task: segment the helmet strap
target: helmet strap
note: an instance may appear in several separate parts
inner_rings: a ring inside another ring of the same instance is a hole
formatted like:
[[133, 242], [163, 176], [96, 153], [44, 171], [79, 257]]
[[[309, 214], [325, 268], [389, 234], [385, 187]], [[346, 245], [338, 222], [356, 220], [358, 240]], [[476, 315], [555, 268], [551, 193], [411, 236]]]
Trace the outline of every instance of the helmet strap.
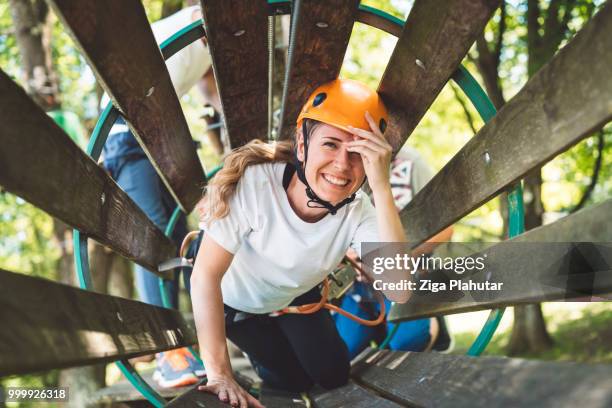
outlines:
[[309, 140], [308, 130], [306, 124], [306, 119], [302, 123], [302, 128], [304, 147], [304, 162], [300, 161], [297, 154], [297, 145], [294, 155], [296, 173], [300, 181], [306, 186], [305, 191], [308, 198], [307, 206], [310, 208], [324, 208], [328, 210], [331, 215], [335, 215], [339, 209], [352, 202], [356, 198], [356, 193], [354, 193], [336, 205], [324, 200], [317, 196], [310, 186], [306, 178], [305, 173], [308, 151], [308, 138]]

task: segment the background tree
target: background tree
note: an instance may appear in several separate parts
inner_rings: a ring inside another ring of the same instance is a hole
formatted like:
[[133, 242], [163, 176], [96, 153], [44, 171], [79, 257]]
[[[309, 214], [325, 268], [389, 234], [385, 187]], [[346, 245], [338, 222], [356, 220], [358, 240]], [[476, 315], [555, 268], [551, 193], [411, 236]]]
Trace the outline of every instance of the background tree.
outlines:
[[[529, 0], [520, 2], [514, 1], [504, 1], [500, 7], [500, 11], [488, 28], [477, 40], [476, 45], [477, 56], [470, 58], [476, 63], [487, 92], [497, 109], [501, 109], [505, 102], [501, 68], [504, 52], [513, 64], [518, 61], [511, 56], [526, 55], [526, 79], [530, 78], [553, 57], [563, 43], [571, 37], [594, 13], [596, 5], [593, 1], [581, 0], [554, 0], [548, 1]], [[540, 304], [514, 307], [514, 319], [512, 335], [508, 347], [508, 353], [512, 355], [529, 351], [539, 351], [551, 347], [552, 341], [546, 329]], [[526, 176], [523, 183], [525, 206], [525, 228], [528, 230], [542, 225], [544, 208], [542, 193], [542, 168], [536, 168]], [[601, 164], [601, 152], [598, 156], [599, 165], [594, 166], [597, 170], [592, 178], [593, 186], [585, 190], [580, 206], [587, 200], [595, 185]], [[506, 221], [507, 207], [505, 193], [500, 199], [500, 209]], [[509, 29], [513, 30], [512, 40], [504, 42], [504, 36]], [[598, 144], [603, 150], [603, 130]], [[507, 236], [507, 226], [504, 222], [503, 236]], [[522, 32], [518, 27], [527, 27]], [[508, 13], [509, 8], [513, 13]]]

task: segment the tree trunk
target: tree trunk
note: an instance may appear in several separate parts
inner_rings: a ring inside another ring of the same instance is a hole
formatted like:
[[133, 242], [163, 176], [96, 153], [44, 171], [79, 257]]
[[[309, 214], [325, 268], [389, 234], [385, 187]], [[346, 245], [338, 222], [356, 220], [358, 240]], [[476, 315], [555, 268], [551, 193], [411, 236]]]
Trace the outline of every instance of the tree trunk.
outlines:
[[545, 321], [543, 315], [540, 304], [529, 304], [531, 305], [517, 306], [514, 307], [514, 320], [511, 338], [507, 347], [507, 352], [509, 356], [530, 352], [540, 352], [548, 349], [552, 346], [553, 342], [546, 329]]
[[11, 14], [15, 30], [16, 39], [19, 49], [22, 63], [24, 87], [30, 96], [46, 111], [57, 108], [59, 99], [57, 79], [52, 67], [50, 47], [50, 35], [49, 8], [43, 0], [9, 0]]
[[[575, 1], [570, 0], [562, 3], [557, 1], [550, 2], [547, 9], [543, 10], [537, 0], [527, 0], [527, 24], [528, 74], [529, 78], [536, 74], [554, 55], [568, 31], [568, 23], [573, 9], [576, 5]], [[512, 354], [541, 351], [552, 347], [553, 341], [547, 331], [540, 304], [515, 307], [515, 318], [512, 335], [508, 347], [508, 352]], [[542, 225], [544, 211], [541, 194], [542, 181], [541, 168], [536, 168], [531, 171], [524, 180], [525, 214], [525, 228], [528, 230]]]
[[[514, 308], [514, 321], [511, 339], [508, 346], [508, 353], [512, 355], [530, 351], [534, 352], [543, 350], [552, 346], [552, 340], [547, 332], [540, 304], [524, 306], [518, 306]], [[506, 4], [502, 2], [500, 21], [497, 34], [491, 45], [485, 38], [483, 32], [476, 41], [478, 56], [476, 63], [483, 80], [487, 93], [497, 109], [501, 109], [505, 102], [499, 76], [499, 68], [503, 36], [506, 28]], [[547, 54], [541, 50], [544, 44], [539, 32], [540, 24], [538, 20], [541, 12], [537, 0], [528, 0], [526, 19], [528, 26], [527, 45], [528, 51], [528, 77], [532, 76], [540, 67], [552, 57], [552, 53]], [[536, 168], [525, 178], [524, 187], [525, 209], [525, 225], [526, 231], [542, 224], [543, 208], [541, 197], [541, 187], [542, 181], [540, 168]], [[502, 235], [503, 239], [508, 237], [508, 213], [507, 192], [499, 195], [499, 211], [504, 221]], [[545, 43], [556, 40], [549, 35]]]

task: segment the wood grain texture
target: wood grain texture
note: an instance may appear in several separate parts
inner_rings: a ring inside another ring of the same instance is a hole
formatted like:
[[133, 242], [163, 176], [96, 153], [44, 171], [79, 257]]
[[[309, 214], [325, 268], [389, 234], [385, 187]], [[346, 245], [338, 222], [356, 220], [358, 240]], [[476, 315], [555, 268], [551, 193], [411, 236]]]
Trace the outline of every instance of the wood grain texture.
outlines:
[[391, 307], [388, 318], [389, 322], [398, 322], [436, 315], [456, 313], [550, 300], [590, 298], [589, 293], [610, 299], [612, 292], [612, 224], [610, 220], [612, 199], [603, 203], [583, 210], [554, 223], [531, 230], [511, 240], [497, 244], [473, 256], [486, 254], [485, 269], [472, 274], [457, 275], [453, 272], [431, 274], [428, 278], [437, 281], [445, 281], [444, 275], [453, 275], [454, 279], [471, 280], [475, 282], [504, 282], [502, 291], [471, 292], [449, 291], [432, 293], [421, 299], [415, 298], [404, 304], [395, 304]]
[[0, 314], [5, 330], [0, 331], [0, 376], [27, 373], [51, 369], [92, 364], [139, 356], [196, 343], [195, 333], [186, 326], [179, 312], [121, 298], [90, 292], [50, 281], [5, 271], [0, 269]]
[[259, 400], [266, 408], [303, 408], [305, 405], [299, 393], [293, 393], [286, 391], [276, 390], [269, 387], [262, 383]]
[[[215, 408], [227, 408], [232, 406], [228, 403], [221, 402], [217, 396], [209, 393], [197, 390], [196, 386], [193, 386], [189, 391], [174, 399], [166, 406], [169, 408], [190, 408], [194, 407]], [[245, 390], [249, 390], [253, 385], [251, 379], [242, 375], [238, 372], [234, 372], [234, 378], [239, 385]], [[199, 384], [206, 384], [205, 380]]]
[[222, 105], [224, 120], [232, 149], [241, 146], [253, 139], [267, 140], [268, 51], [267, 45], [268, 6], [266, 0], [202, 0], [202, 8], [209, 47], [213, 63], [213, 67]]
[[166, 405], [167, 408], [191, 408], [195, 407], [208, 408], [228, 408], [232, 406], [228, 403], [221, 402], [217, 396], [207, 392], [200, 391], [199, 392], [195, 386], [188, 391], [176, 398]]
[[[499, 111], [497, 115], [479, 131], [431, 181], [414, 198], [400, 214], [410, 242], [421, 242], [439, 232], [496, 195], [534, 168], [540, 166], [593, 132], [612, 118], [612, 24], [612, 3], [606, 3], [593, 19]], [[490, 163], [485, 162], [485, 153], [490, 157]]]
[[494, 11], [500, 4], [500, 0], [416, 0], [407, 19], [400, 37], [386, 69], [378, 89], [389, 109], [391, 119], [386, 136], [396, 152], [401, 148], [458, 66], [477, 37], [483, 30]]
[[428, 407], [556, 407], [606, 407], [612, 405], [612, 365], [603, 365], [532, 361], [512, 358], [494, 357], [472, 357], [432, 353], [396, 352], [387, 351], [373, 351], [354, 367], [353, 377], [358, 382], [373, 388], [384, 396], [395, 399], [403, 404]]
[[339, 408], [343, 407], [360, 408], [369, 408], [373, 407], [382, 408], [399, 408], [401, 405], [377, 395], [373, 392], [362, 387], [351, 381], [346, 385], [329, 391], [313, 393], [309, 394], [314, 408]]
[[[287, 67], [284, 97], [282, 104], [280, 131], [280, 139], [289, 139], [293, 136], [298, 115], [305, 102], [316, 87], [338, 77], [357, 13], [359, 0], [300, 0], [294, 3], [294, 9], [299, 10], [297, 17], [293, 19], [292, 24], [296, 24], [295, 29], [296, 35], [290, 42], [289, 58]], [[291, 50], [292, 41], [294, 44]]]
[[98, 79], [113, 101], [114, 105], [122, 112], [134, 134], [153, 163], [162, 179], [184, 211], [189, 213], [201, 196], [201, 188], [205, 182], [205, 176], [195, 150], [195, 146], [160, 51], [156, 43], [142, 4], [140, 0], [54, 0], [50, 3], [79, 46]]
[[4, 124], [0, 129], [0, 185], [8, 191], [21, 197], [50, 214], [130, 259], [152, 270], [157, 270], [157, 265], [175, 255], [175, 246], [148, 218], [140, 209], [95, 162], [82, 151], [26, 94], [23, 89], [13, 82], [4, 72], [0, 71], [0, 121]]

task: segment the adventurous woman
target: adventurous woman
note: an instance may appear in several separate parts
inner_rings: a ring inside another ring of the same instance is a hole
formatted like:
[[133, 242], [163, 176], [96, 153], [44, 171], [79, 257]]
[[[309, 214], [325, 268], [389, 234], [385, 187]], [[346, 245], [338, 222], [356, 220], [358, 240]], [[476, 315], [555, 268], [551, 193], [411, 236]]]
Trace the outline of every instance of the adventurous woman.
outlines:
[[[191, 278], [191, 296], [201, 354], [207, 370], [208, 383], [199, 389], [217, 394], [220, 399], [233, 405], [261, 407], [260, 403], [240, 387], [234, 379], [226, 344], [226, 336], [248, 355], [256, 371], [269, 387], [303, 392], [316, 384], [325, 388], [334, 388], [347, 383], [349, 373], [349, 358], [346, 346], [338, 334], [329, 312], [323, 309], [311, 314], [284, 313], [283, 308], [320, 302], [321, 297], [318, 286], [339, 263], [350, 246], [361, 255], [361, 242], [405, 242], [405, 235], [391, 194], [389, 172], [392, 149], [383, 135], [388, 123], [388, 113], [378, 94], [360, 82], [338, 79], [316, 88], [298, 116], [295, 140], [270, 144], [254, 141], [234, 151], [225, 160], [223, 169], [211, 180], [200, 204], [204, 234]], [[377, 278], [392, 281], [409, 278], [407, 271], [393, 271]], [[391, 301], [406, 302], [407, 292], [397, 291], [384, 293]], [[367, 195], [359, 190], [367, 178], [376, 204], [375, 209]]]

